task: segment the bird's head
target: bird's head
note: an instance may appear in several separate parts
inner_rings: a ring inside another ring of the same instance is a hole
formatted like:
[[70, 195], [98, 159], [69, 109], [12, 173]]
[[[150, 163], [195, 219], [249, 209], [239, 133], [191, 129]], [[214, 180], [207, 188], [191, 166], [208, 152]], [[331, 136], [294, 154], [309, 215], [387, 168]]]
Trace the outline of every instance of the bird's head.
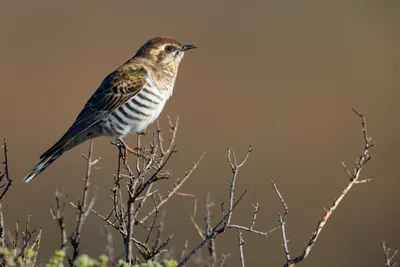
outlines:
[[170, 67], [177, 68], [183, 57], [185, 52], [191, 49], [198, 48], [194, 45], [182, 45], [171, 37], [162, 36], [151, 39], [142, 46], [138, 51], [135, 57], [142, 57], [152, 62], [157, 67]]

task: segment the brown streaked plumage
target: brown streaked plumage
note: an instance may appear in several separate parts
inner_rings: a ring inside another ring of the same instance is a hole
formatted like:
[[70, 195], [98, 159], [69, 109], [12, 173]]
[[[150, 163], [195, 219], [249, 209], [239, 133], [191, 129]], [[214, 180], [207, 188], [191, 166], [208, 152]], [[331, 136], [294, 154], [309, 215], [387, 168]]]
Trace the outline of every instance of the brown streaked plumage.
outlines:
[[27, 183], [33, 179], [66, 151], [71, 149], [89, 139], [100, 136], [107, 136], [125, 145], [122, 138], [130, 132], [139, 134], [144, 132], [147, 128], [160, 114], [166, 102], [172, 93], [179, 66], [185, 51], [197, 47], [193, 45], [182, 45], [171, 37], [157, 37], [150, 40], [141, 47], [134, 56], [105, 78], [99, 87], [88, 101], [72, 125], [59, 141], [44, 153], [40, 158], [41, 160], [24, 179]]

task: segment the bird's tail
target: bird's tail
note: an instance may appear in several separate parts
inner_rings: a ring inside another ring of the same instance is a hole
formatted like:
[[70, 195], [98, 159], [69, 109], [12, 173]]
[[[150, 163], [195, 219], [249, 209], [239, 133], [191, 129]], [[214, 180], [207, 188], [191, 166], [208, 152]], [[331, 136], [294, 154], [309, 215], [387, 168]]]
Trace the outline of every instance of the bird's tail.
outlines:
[[57, 152], [57, 153], [51, 155], [47, 155], [47, 156], [41, 159], [41, 160], [33, 169], [24, 179], [24, 181], [28, 183], [29, 182], [32, 180], [43, 171], [53, 162], [57, 159], [62, 155], [62, 152], [58, 151]]

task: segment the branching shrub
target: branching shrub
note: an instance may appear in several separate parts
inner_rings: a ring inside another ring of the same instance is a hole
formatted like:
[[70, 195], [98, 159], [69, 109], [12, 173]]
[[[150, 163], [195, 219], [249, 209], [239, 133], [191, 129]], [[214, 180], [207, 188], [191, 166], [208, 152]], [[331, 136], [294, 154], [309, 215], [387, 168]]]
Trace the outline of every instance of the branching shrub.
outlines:
[[[145, 267], [175, 267], [186, 266], [202, 248], [206, 248], [207, 256], [196, 260], [202, 266], [225, 266], [225, 261], [228, 255], [216, 255], [216, 240], [218, 236], [233, 231], [237, 231], [241, 267], [245, 266], [245, 244], [242, 232], [268, 237], [271, 233], [280, 231], [285, 255], [284, 266], [294, 266], [303, 261], [309, 256], [326, 223], [353, 186], [371, 181], [360, 178], [363, 167], [371, 160], [370, 151], [374, 143], [367, 133], [365, 118], [363, 114], [353, 110], [361, 121], [364, 144], [363, 150], [354, 162], [354, 166], [350, 169], [343, 163], [344, 170], [348, 176], [348, 182], [341, 193], [335, 199], [330, 207], [326, 209], [301, 254], [291, 257], [288, 245], [288, 235], [285, 228], [289, 208], [276, 184], [271, 180], [272, 188], [282, 204], [283, 211], [278, 215], [278, 224], [271, 229], [261, 230], [255, 227], [259, 210], [259, 205], [252, 206], [254, 210], [248, 226], [234, 224], [234, 210], [248, 191], [237, 194], [235, 188], [239, 171], [249, 158], [253, 148], [250, 145], [242, 161], [238, 163], [235, 151], [228, 149], [228, 162], [232, 172], [232, 177], [228, 191], [227, 205], [221, 204], [221, 215], [215, 224], [211, 224], [211, 200], [207, 197], [204, 219], [205, 224], [203, 228], [194, 220], [197, 210], [197, 200], [194, 195], [181, 192], [183, 184], [190, 178], [206, 153], [202, 154], [181, 179], [173, 177], [171, 172], [166, 166], [176, 152], [176, 138], [179, 120], [173, 123], [168, 117], [170, 138], [168, 142], [164, 141], [163, 133], [158, 122], [156, 131], [148, 144], [142, 145], [138, 135], [137, 147], [139, 152], [129, 156], [123, 148], [116, 144], [119, 152], [117, 170], [113, 177], [114, 183], [111, 193], [112, 209], [106, 214], [102, 214], [94, 209], [95, 197], [89, 199], [90, 182], [93, 167], [99, 163], [99, 159], [93, 159], [93, 142], [91, 141], [88, 155], [83, 157], [88, 163], [83, 185], [82, 197], [75, 203], [70, 203], [78, 214], [73, 233], [67, 233], [65, 224], [64, 211], [67, 202], [60, 191], [56, 190], [55, 199], [55, 206], [51, 208], [51, 216], [58, 224], [60, 231], [60, 246], [46, 264], [45, 267], [60, 267], [66, 265], [80, 267], [124, 266]], [[30, 218], [28, 216], [22, 231], [17, 221], [12, 239], [6, 242], [2, 204], [4, 196], [9, 192], [12, 182], [8, 167], [7, 142], [4, 138], [4, 171], [0, 173], [0, 248], [0, 265], [5, 266], [36, 266], [42, 232], [40, 228], [31, 230], [29, 226]], [[165, 219], [160, 211], [175, 194], [195, 199], [194, 211], [190, 218], [202, 241], [191, 249], [186, 241], [180, 261], [172, 260], [170, 245], [173, 235], [165, 239], [161, 238]], [[108, 236], [107, 255], [101, 255], [98, 260], [80, 252], [82, 226], [88, 216], [96, 216], [123, 238], [125, 259], [115, 259], [110, 233]], [[397, 250], [393, 254], [384, 242], [382, 246], [385, 254], [386, 266], [394, 266]], [[158, 187], [158, 182], [165, 179], [175, 179], [174, 186], [164, 193]], [[145, 232], [144, 238], [139, 238], [137, 232]], [[129, 164], [128, 159], [134, 159], [135, 164]]]

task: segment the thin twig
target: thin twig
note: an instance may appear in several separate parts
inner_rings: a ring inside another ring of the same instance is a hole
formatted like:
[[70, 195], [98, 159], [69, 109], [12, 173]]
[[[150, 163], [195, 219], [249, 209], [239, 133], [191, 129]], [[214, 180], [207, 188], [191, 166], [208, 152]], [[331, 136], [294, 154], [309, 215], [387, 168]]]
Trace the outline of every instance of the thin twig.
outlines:
[[35, 230], [31, 233], [29, 229], [31, 215], [28, 215], [26, 219], [25, 227], [25, 231], [23, 232], [22, 233], [22, 247], [20, 250], [19, 256], [18, 254], [15, 258], [16, 259], [18, 259], [20, 256], [24, 261], [25, 257], [25, 253], [26, 249], [29, 245], [29, 243], [33, 233], [37, 231]]
[[32, 262], [32, 266], [35, 266], [36, 264], [38, 253], [40, 248], [41, 240], [42, 230], [43, 229], [39, 228], [39, 231], [33, 244], [31, 248], [33, 250], [35, 247], [36, 245], [35, 254]]
[[4, 159], [3, 165], [4, 163], [4, 172], [1, 174], [0, 172], [0, 182], [2, 181], [5, 176], [6, 180], [6, 184], [1, 185], [0, 188], [3, 187], [4, 187], [3, 191], [0, 195], [0, 200], [2, 200], [5, 195], [8, 191], [10, 187], [12, 184], [12, 180], [10, 177], [9, 173], [8, 154], [6, 137], [4, 137], [3, 140]]
[[0, 246], [3, 246], [4, 248], [5, 242], [5, 228], [4, 223], [3, 208], [3, 204], [1, 200], [0, 202]]
[[[349, 177], [349, 181], [348, 183], [341, 193], [338, 198], [334, 200], [332, 205], [327, 209], [322, 217], [318, 223], [316, 230], [313, 233], [302, 254], [296, 257], [291, 258], [289, 254], [289, 249], [287, 243], [285, 229], [284, 227], [285, 223], [284, 216], [280, 216], [282, 235], [286, 257], [285, 267], [293, 267], [298, 263], [306, 259], [310, 253], [314, 245], [330, 217], [347, 194], [355, 184], [364, 183], [369, 179], [363, 180], [359, 180], [361, 172], [366, 163], [371, 159], [371, 155], [369, 153], [369, 149], [373, 147], [374, 145], [372, 138], [368, 136], [367, 132], [365, 116], [353, 109], [352, 110], [361, 120], [362, 129], [364, 142], [364, 148], [362, 152], [355, 162], [355, 166], [353, 171], [349, 170], [343, 162], [342, 164], [346, 172]], [[282, 197], [281, 199], [283, 204], [286, 210], [288, 210]]]
[[56, 220], [61, 232], [61, 242], [60, 249], [64, 251], [66, 251], [67, 247], [67, 235], [65, 227], [64, 211], [63, 210], [65, 206], [65, 200], [62, 205], [60, 200], [62, 196], [62, 195], [57, 188], [55, 194], [56, 203], [56, 207], [55, 211], [51, 206], [50, 211], [50, 213], [53, 219]]
[[8, 154], [6, 138], [5, 136], [3, 139], [4, 163], [3, 161], [4, 168], [4, 172], [0, 174], [0, 181], [1, 183], [4, 177], [6, 178], [6, 183], [1, 185], [0, 184], [0, 188], [4, 188], [1, 194], [0, 195], [0, 245], [3, 246], [5, 245], [5, 229], [4, 222], [3, 207], [2, 200], [10, 188], [12, 184], [12, 178], [11, 180], [9, 173]]
[[179, 263], [177, 267], [181, 267], [186, 265], [189, 260], [201, 249], [212, 240], [216, 239], [218, 236], [226, 231], [226, 222], [229, 215], [235, 208], [237, 205], [242, 199], [247, 192], [247, 190], [242, 193], [242, 194], [238, 199], [233, 205], [231, 211], [224, 215], [222, 219], [216, 224], [212, 230], [210, 235], [205, 236], [204, 240], [197, 246]]
[[82, 195], [82, 201], [78, 200], [77, 205], [73, 205], [78, 209], [78, 215], [76, 227], [75, 231], [70, 238], [70, 242], [73, 248], [73, 252], [72, 261], [73, 261], [77, 258], [79, 254], [79, 250], [81, 239], [81, 235], [82, 227], [94, 203], [95, 198], [92, 199], [88, 206], [87, 201], [88, 196], [92, 167], [99, 161], [97, 160], [92, 161], [93, 147], [93, 139], [90, 139], [90, 145], [88, 154], [87, 158], [85, 155], [84, 157], [87, 161], [87, 165], [86, 174], [84, 180], [84, 187]]
[[[172, 135], [167, 145], [165, 144], [159, 123], [157, 121], [157, 131], [148, 145], [141, 146], [141, 140], [138, 136], [137, 143], [137, 147], [141, 152], [137, 154], [135, 168], [131, 170], [126, 157], [124, 156], [123, 145], [116, 143], [119, 151], [117, 173], [114, 177], [114, 186], [111, 197], [113, 203], [113, 207], [108, 216], [103, 216], [90, 207], [88, 209], [102, 219], [106, 223], [114, 228], [121, 234], [124, 241], [125, 249], [125, 260], [130, 264], [134, 264], [139, 263], [138, 256], [142, 256], [144, 260], [153, 259], [157, 259], [159, 253], [163, 252], [172, 236], [163, 241], [161, 239], [161, 234], [163, 227], [163, 220], [158, 217], [160, 208], [166, 204], [173, 195], [178, 195], [194, 197], [193, 195], [179, 192], [183, 185], [188, 179], [196, 168], [204, 155], [203, 154], [190, 170], [186, 173], [182, 180], [178, 180], [170, 190], [167, 189], [167, 195], [163, 196], [159, 193], [160, 189], [154, 189], [156, 182], [171, 178], [171, 172], [165, 169], [173, 154], [177, 152], [175, 141], [179, 119], [178, 117], [174, 125], [168, 116], [169, 131]], [[154, 205], [149, 212], [145, 216], [141, 216], [141, 211], [148, 205], [147, 201], [149, 197], [153, 200]], [[137, 239], [135, 235], [137, 235], [136, 226], [140, 226], [147, 231], [142, 240]], [[125, 178], [127, 183], [123, 184]], [[126, 170], [127, 174], [122, 173]], [[122, 190], [125, 186], [126, 191]], [[146, 223], [151, 220], [149, 225]]]
[[229, 254], [222, 254], [220, 266], [218, 267], [224, 267], [225, 265], [225, 263], [226, 259], [231, 255]]
[[291, 262], [289, 261], [291, 260], [290, 253], [288, 245], [288, 241], [289, 241], [286, 236], [285, 223], [286, 225], [285, 217], [280, 214], [279, 215], [279, 220], [281, 227], [282, 238], [283, 242], [283, 246], [286, 257], [287, 262]]
[[176, 194], [181, 187], [187, 180], [198, 166], [205, 155], [206, 152], [203, 152], [203, 153], [200, 157], [193, 165], [191, 169], [186, 174], [182, 180], [176, 184], [176, 185], [162, 201], [150, 212], [142, 219], [140, 220], [142, 224], [143, 223], [151, 216], [156, 212], [156, 209], [160, 209], [174, 194]]
[[17, 252], [18, 241], [19, 233], [19, 220], [17, 220], [15, 226], [13, 241], [13, 246], [12, 246], [16, 255]]
[[283, 216], [283, 217], [287, 217], [285, 216], [288, 215], [289, 211], [288, 206], [285, 201], [277, 186], [275, 182], [271, 180], [271, 182], [275, 190], [275, 191], [277, 194], [285, 210], [285, 212]]
[[238, 240], [240, 255], [240, 259], [241, 267], [245, 267], [244, 256], [243, 248], [244, 242], [242, 235], [242, 232], [239, 232], [238, 235]]
[[188, 241], [186, 240], [184, 244], [184, 246], [181, 253], [181, 257], [180, 260], [182, 261], [184, 258], [185, 257], [188, 246]]
[[228, 161], [231, 167], [231, 170], [233, 174], [232, 177], [229, 194], [229, 206], [228, 213], [229, 215], [227, 219], [227, 224], [230, 224], [232, 216], [232, 212], [229, 212], [232, 210], [234, 199], [234, 193], [237, 176], [239, 169], [244, 165], [252, 151], [252, 145], [250, 145], [243, 161], [239, 165], [237, 164], [235, 152], [229, 148], [228, 149]]
[[206, 206], [206, 227], [203, 231], [196, 222], [194, 218], [197, 210], [196, 199], [195, 202], [193, 214], [190, 218], [199, 235], [202, 239], [202, 242], [196, 247], [180, 262], [178, 266], [185, 266], [189, 259], [208, 243], [209, 254], [213, 256], [213, 264], [215, 267], [215, 244], [213, 243], [217, 236], [223, 233], [228, 229], [238, 229], [261, 235], [267, 237], [270, 232], [277, 230], [279, 226], [264, 232], [256, 230], [254, 228], [259, 210], [258, 202], [254, 207], [254, 211], [250, 226], [243, 226], [229, 223], [232, 219], [233, 209], [238, 203], [244, 195], [243, 193], [236, 202], [234, 194], [236, 185], [238, 171], [246, 162], [253, 147], [250, 145], [243, 161], [238, 165], [235, 152], [228, 147], [228, 162], [231, 168], [233, 175], [230, 184], [229, 197], [228, 201], [229, 205], [228, 209], [225, 213], [223, 203], [221, 204], [222, 214], [222, 218], [213, 229], [210, 225], [210, 215], [209, 206]]
[[[207, 194], [206, 203], [206, 212], [204, 218], [205, 216], [205, 234], [208, 236], [212, 234], [211, 217], [211, 212], [210, 210], [213, 205], [214, 207], [214, 203], [212, 203], [210, 197], [210, 193]], [[214, 266], [215, 265], [217, 260], [216, 247], [215, 241], [212, 238], [208, 244], [209, 260], [210, 260], [212, 265]]]
[[397, 261], [396, 263], [395, 258], [396, 257], [399, 251], [397, 248], [391, 255], [391, 248], [388, 248], [385, 241], [383, 241], [382, 244], [382, 248], [384, 252], [385, 260], [385, 266], [389, 267], [393, 267], [397, 265]]
[[234, 224], [228, 224], [227, 227], [229, 228], [233, 228], [250, 232], [256, 234], [261, 235], [267, 237], [272, 232], [278, 229], [279, 229], [279, 227], [275, 227], [275, 228], [262, 232], [264, 231], [255, 230], [254, 227], [256, 222], [257, 216], [259, 209], [259, 205], [258, 203], [254, 206], [253, 207], [254, 209], [252, 221], [250, 226], [248, 227], [243, 226]]

